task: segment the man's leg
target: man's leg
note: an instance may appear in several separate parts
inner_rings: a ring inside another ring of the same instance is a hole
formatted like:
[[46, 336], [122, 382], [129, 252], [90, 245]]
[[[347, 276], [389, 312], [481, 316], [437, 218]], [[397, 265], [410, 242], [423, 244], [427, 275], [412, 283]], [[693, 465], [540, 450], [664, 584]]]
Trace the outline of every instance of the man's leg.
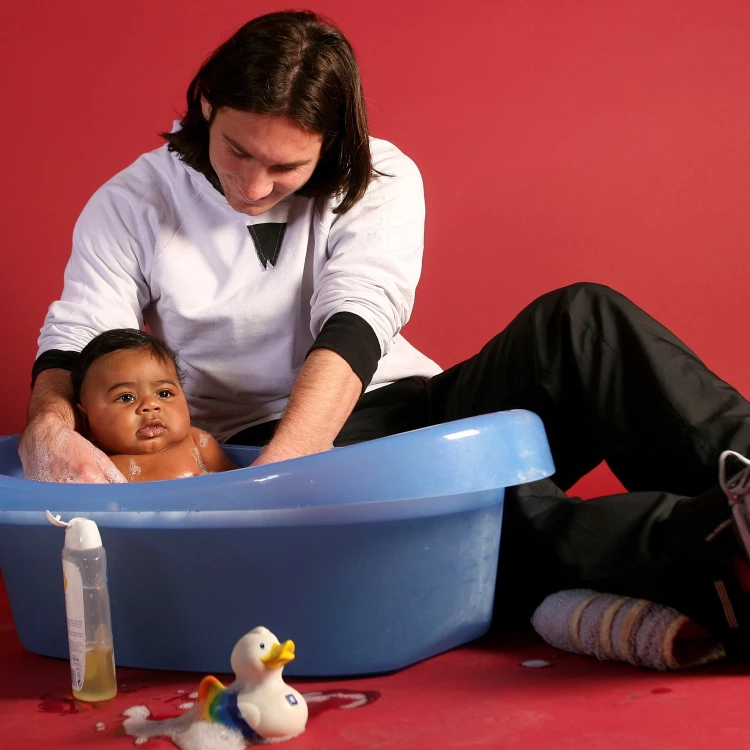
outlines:
[[620, 294], [596, 284], [577, 284], [545, 295], [534, 301], [478, 354], [428, 381], [425, 391], [425, 424], [435, 424], [480, 414], [514, 408], [526, 408], [538, 414], [544, 422], [557, 468], [555, 483], [565, 490], [604, 459], [628, 490], [660, 490], [688, 496], [701, 492], [716, 483], [718, 455], [727, 448], [746, 454], [750, 448], [750, 405], [739, 393], [705, 367], [698, 357], [668, 330]]
[[[693, 352], [656, 321], [615, 291], [597, 285], [580, 284], [550, 293], [532, 303], [478, 354], [426, 383], [424, 423], [433, 424], [498, 410], [525, 408], [539, 414], [545, 424], [557, 470], [553, 482], [525, 486], [507, 493], [498, 593], [498, 611], [517, 608], [525, 614], [547, 594], [561, 588], [580, 587], [652, 599], [672, 606], [714, 629], [718, 620], [717, 608], [727, 591], [736, 603], [738, 595], [731, 558], [740, 551], [729, 529], [706, 543], [714, 529], [729, 518], [728, 502], [716, 485], [719, 452], [728, 448], [747, 454], [750, 447], [750, 403], [706, 367]], [[585, 502], [564, 496], [557, 487], [568, 488], [604, 458], [630, 492]]]
[[[717, 486], [692, 499], [653, 490], [601, 497], [586, 501], [567, 496], [549, 479], [507, 490], [496, 594], [496, 621], [500, 624], [527, 625], [532, 612], [546, 596], [562, 589], [583, 588], [647, 599], [671, 606], [710, 627], [717, 615], [714, 599], [713, 581], [733, 575], [732, 558], [739, 550], [730, 531], [718, 533], [710, 542], [705, 541], [730, 516], [726, 498]], [[704, 589], [695, 598], [697, 578]]]

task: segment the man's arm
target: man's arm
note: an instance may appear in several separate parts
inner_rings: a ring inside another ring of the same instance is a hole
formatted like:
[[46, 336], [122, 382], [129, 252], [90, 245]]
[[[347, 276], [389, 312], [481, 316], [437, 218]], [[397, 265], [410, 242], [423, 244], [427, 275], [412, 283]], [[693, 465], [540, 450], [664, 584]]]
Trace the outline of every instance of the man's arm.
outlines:
[[373, 180], [363, 198], [353, 208], [333, 220], [328, 240], [329, 258], [316, 278], [311, 304], [311, 329], [316, 341], [294, 384], [286, 410], [273, 438], [254, 464], [268, 463], [329, 449], [351, 413], [364, 387], [369, 385], [380, 359], [387, 354], [395, 336], [408, 321], [420, 272], [424, 239], [425, 206], [421, 176], [415, 164], [390, 144], [381, 144], [374, 165], [386, 175]]
[[39, 418], [48, 417], [55, 418], [65, 426], [75, 430], [77, 423], [77, 417], [75, 408], [72, 402], [72, 388], [70, 372], [66, 370], [56, 368], [44, 370], [36, 378], [28, 408], [27, 419], [28, 424]]
[[284, 414], [271, 441], [263, 450], [253, 465], [260, 465], [320, 452], [329, 449], [352, 411], [362, 392], [362, 382], [349, 365], [340, 355], [331, 350], [320, 348], [311, 352], [296, 379]]
[[64, 355], [81, 351], [89, 341], [104, 330], [120, 328], [141, 328], [143, 321], [142, 311], [150, 302], [150, 290], [141, 269], [147, 265], [153, 238], [144, 227], [144, 218], [154, 207], [143, 193], [143, 182], [136, 173], [134, 180], [120, 175], [95, 193], [84, 208], [74, 228], [71, 256], [66, 267], [62, 296], [50, 306], [38, 340], [39, 355], [33, 369], [36, 378], [29, 407], [28, 423], [19, 444], [25, 475], [32, 479], [69, 482], [120, 482], [125, 480], [105, 455], [75, 431], [77, 417]]
[[40, 373], [36, 379], [29, 404], [27, 425], [19, 441], [18, 450], [24, 469], [24, 475], [30, 479], [55, 482], [102, 483], [126, 482], [124, 477], [114, 466], [106, 455], [75, 431], [77, 420], [76, 409], [72, 402], [72, 390], [69, 371], [60, 369], [49, 369]]

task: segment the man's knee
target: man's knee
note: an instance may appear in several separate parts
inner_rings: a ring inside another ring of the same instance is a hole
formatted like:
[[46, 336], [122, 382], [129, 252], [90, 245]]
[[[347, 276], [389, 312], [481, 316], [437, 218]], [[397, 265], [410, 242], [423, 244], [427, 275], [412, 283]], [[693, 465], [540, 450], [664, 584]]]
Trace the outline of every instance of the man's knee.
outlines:
[[619, 292], [606, 285], [594, 282], [578, 282], [557, 290], [559, 304], [563, 310], [587, 317], [589, 313], [595, 310], [611, 309], [619, 309], [632, 306], [632, 302]]
[[600, 283], [594, 282], [579, 282], [563, 287], [562, 291], [571, 305], [582, 301], [587, 302], [603, 300], [618, 300], [624, 297], [620, 293], [610, 287]]

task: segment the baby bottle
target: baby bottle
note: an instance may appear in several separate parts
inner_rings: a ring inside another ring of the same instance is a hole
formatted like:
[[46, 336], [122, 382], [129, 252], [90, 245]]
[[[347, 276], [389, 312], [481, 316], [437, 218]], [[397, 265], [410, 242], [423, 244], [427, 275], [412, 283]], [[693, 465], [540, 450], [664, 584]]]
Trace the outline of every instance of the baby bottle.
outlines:
[[53, 525], [66, 527], [65, 542], [62, 554], [62, 561], [73, 696], [79, 700], [93, 702], [113, 698], [117, 692], [109, 596], [107, 586], [106, 555], [96, 522], [78, 516], [66, 524], [47, 510], [47, 518]]

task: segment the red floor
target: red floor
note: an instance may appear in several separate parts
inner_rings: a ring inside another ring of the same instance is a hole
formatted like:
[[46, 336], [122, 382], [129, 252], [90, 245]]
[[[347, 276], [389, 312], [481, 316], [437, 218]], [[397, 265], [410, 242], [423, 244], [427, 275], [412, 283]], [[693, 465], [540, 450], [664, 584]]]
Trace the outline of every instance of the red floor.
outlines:
[[[330, 748], [510, 748], [542, 750], [676, 750], [750, 747], [750, 683], [742, 666], [711, 667], [688, 674], [662, 674], [560, 653], [531, 637], [479, 642], [394, 674], [364, 679], [293, 683], [301, 692], [328, 691], [340, 693], [325, 704], [313, 704], [306, 734], [283, 745], [291, 750], [326, 750]], [[135, 705], [146, 705], [156, 719], [179, 714], [178, 705], [196, 688], [202, 675], [127, 669], [118, 670], [119, 695], [107, 704], [89, 705], [71, 700], [67, 662], [33, 655], [21, 648], [14, 630], [5, 592], [0, 581], [0, 749], [91, 748], [97, 750], [136, 747], [121, 728], [122, 710]], [[519, 664], [526, 659], [545, 659], [553, 664], [549, 669], [528, 669]], [[166, 750], [175, 746], [165, 739], [151, 739], [144, 746], [150, 750]], [[358, 693], [369, 703], [353, 710], [334, 710], [358, 700]]]

